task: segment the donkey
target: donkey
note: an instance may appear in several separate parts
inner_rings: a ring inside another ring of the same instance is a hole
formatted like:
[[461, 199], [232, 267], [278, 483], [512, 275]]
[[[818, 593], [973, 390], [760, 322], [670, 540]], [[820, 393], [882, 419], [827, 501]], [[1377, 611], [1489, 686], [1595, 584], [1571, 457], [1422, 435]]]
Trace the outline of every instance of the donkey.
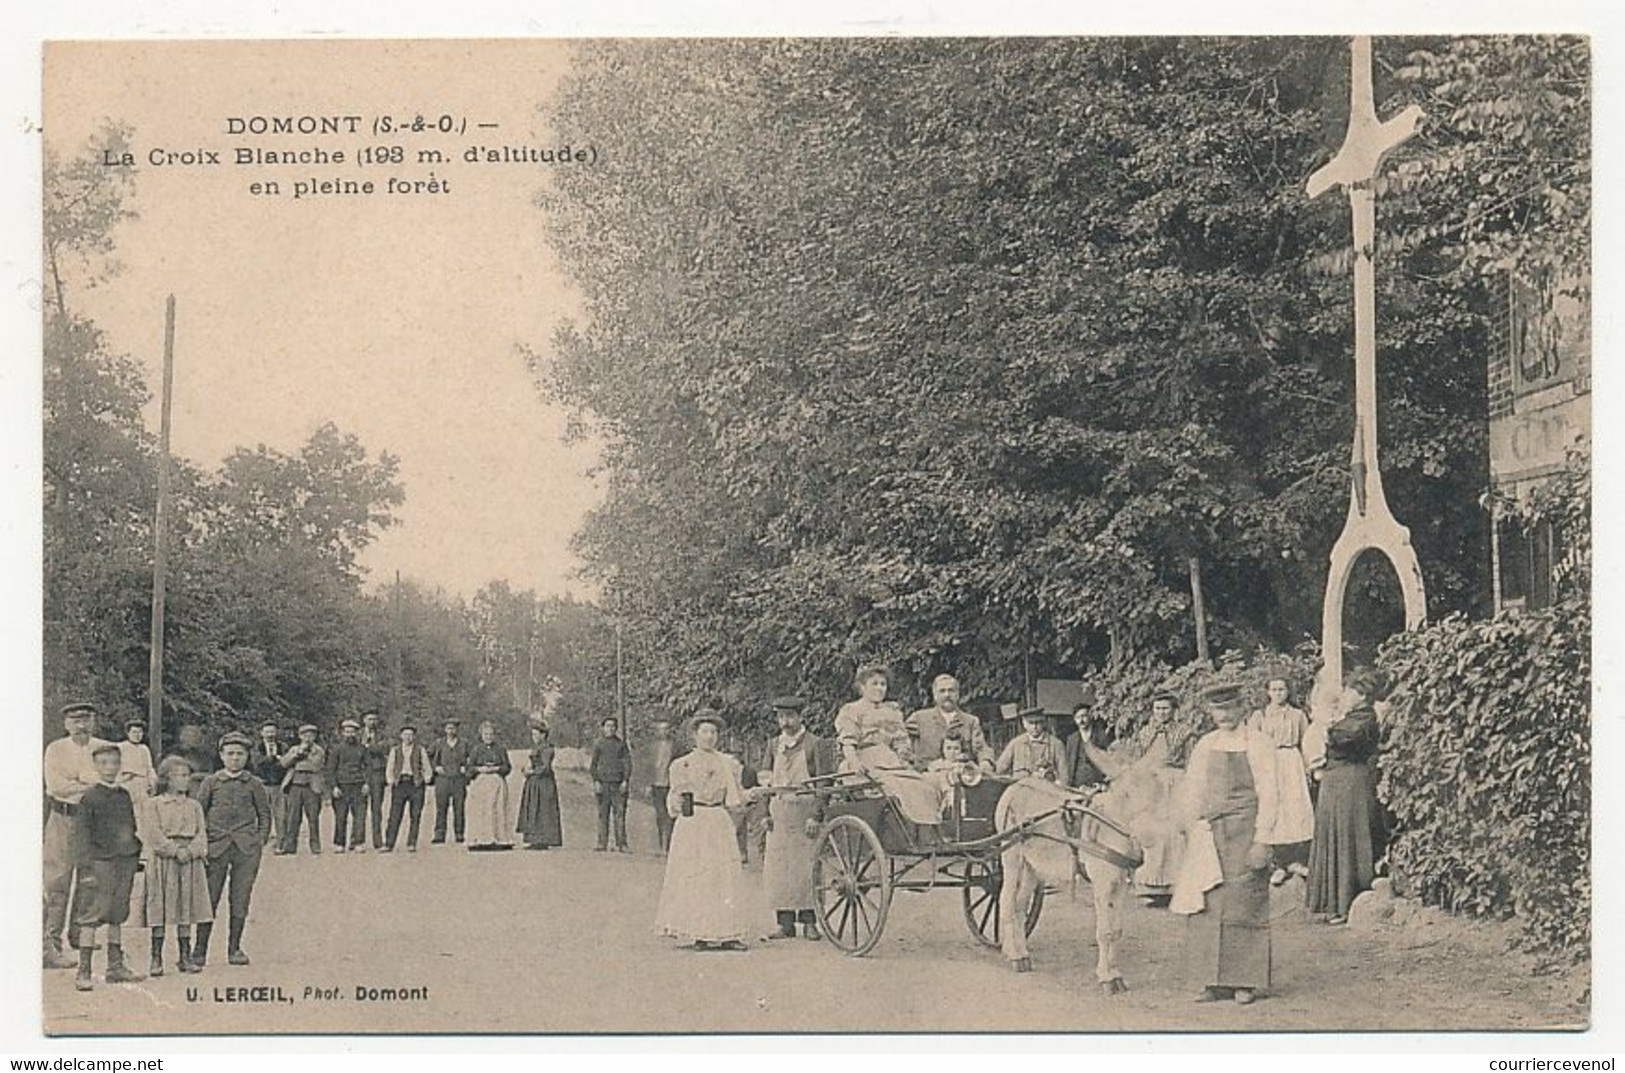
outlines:
[[[1031, 960], [1022, 920], [1041, 886], [1072, 889], [1080, 866], [1091, 887], [1096, 920], [1097, 978], [1104, 994], [1112, 996], [1128, 991], [1117, 961], [1122, 931], [1122, 916], [1133, 873], [1123, 866], [1081, 851], [1068, 831], [1063, 805], [1083, 803], [1083, 796], [1039, 779], [1026, 779], [1007, 788], [995, 808], [994, 826], [1002, 833], [1030, 824], [1026, 835], [1011, 840], [1001, 854], [1003, 880], [999, 908], [1002, 951], [1017, 972], [1031, 971]], [[1140, 844], [1181, 838], [1173, 820], [1178, 778], [1153, 751], [1130, 765], [1113, 764], [1109, 788], [1088, 800], [1088, 808], [1130, 832]]]

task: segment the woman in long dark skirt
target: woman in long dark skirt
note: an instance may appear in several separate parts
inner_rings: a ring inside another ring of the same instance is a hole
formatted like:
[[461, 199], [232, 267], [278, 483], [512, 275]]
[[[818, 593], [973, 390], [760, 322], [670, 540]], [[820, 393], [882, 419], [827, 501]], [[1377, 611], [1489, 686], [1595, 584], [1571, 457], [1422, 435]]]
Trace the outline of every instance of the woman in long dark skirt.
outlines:
[[549, 730], [545, 723], [536, 723], [531, 726], [532, 747], [530, 752], [517, 823], [517, 829], [523, 837], [527, 849], [542, 850], [563, 845], [557, 784], [553, 769], [555, 749], [548, 741]]
[[1328, 924], [1344, 924], [1355, 898], [1373, 885], [1375, 865], [1384, 850], [1385, 826], [1375, 790], [1375, 775], [1372, 762], [1380, 746], [1380, 733], [1373, 703], [1381, 698], [1381, 675], [1367, 667], [1350, 674], [1343, 706], [1347, 710], [1326, 728], [1326, 759], [1316, 803], [1315, 834], [1311, 849], [1306, 904], [1310, 914], [1326, 914]]

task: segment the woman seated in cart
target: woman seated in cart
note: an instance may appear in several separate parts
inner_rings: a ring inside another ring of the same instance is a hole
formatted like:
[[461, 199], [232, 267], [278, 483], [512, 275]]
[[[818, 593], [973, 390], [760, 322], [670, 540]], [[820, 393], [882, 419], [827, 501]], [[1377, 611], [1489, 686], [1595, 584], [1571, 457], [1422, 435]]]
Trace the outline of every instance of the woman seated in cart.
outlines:
[[889, 671], [881, 665], [865, 665], [859, 669], [854, 682], [861, 696], [839, 709], [835, 721], [836, 736], [842, 752], [842, 771], [871, 777], [896, 801], [905, 818], [916, 824], [934, 826], [941, 822], [942, 800], [939, 790], [911, 765], [912, 745], [900, 707], [885, 700], [889, 685]]

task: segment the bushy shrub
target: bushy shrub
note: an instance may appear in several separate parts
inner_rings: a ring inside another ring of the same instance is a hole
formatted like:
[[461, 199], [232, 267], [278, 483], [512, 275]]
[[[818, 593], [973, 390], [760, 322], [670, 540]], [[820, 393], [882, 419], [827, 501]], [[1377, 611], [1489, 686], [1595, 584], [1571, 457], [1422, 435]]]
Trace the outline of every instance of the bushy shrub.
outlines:
[[1381, 763], [1380, 793], [1398, 825], [1389, 853], [1397, 891], [1457, 912], [1496, 917], [1517, 914], [1529, 947], [1581, 959], [1590, 952], [1590, 603], [1580, 596], [1541, 613], [1507, 614], [1482, 623], [1453, 617], [1417, 632], [1396, 635], [1384, 645], [1378, 660], [1394, 684]]

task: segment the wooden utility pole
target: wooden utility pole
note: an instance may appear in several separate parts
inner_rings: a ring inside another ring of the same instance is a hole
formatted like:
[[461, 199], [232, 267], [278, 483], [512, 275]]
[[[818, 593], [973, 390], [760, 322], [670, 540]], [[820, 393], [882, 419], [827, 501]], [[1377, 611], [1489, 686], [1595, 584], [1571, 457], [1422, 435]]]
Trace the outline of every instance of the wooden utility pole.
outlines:
[[1210, 663], [1204, 599], [1202, 585], [1200, 557], [1193, 555], [1188, 557], [1188, 567], [1195, 623], [1196, 650], [1197, 660], [1203, 663]]
[[166, 302], [157, 494], [154, 528], [154, 563], [150, 637], [148, 731], [153, 755], [163, 756], [162, 724], [163, 706], [164, 619], [168, 548], [168, 518], [171, 462], [170, 452], [176, 300], [171, 294]]

